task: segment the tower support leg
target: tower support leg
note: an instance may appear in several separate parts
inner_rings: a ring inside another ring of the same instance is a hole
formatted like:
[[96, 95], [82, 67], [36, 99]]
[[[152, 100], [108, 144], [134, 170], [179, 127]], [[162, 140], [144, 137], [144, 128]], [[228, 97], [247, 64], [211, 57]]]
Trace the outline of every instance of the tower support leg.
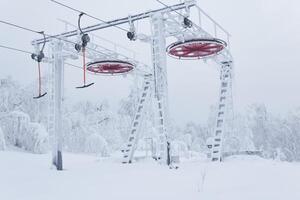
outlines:
[[49, 102], [53, 104], [52, 108], [50, 105], [50, 109], [54, 109], [49, 111], [53, 113], [53, 118], [54, 124], [52, 136], [53, 138], [53, 142], [52, 146], [53, 150], [53, 160], [52, 158], [53, 165], [55, 165], [57, 170], [63, 170], [62, 146], [62, 140], [63, 142], [62, 133], [62, 102], [63, 80], [63, 72], [64, 62], [63, 58], [62, 53], [63, 44], [59, 41], [55, 41], [53, 47], [53, 54], [54, 60], [53, 64], [54, 72], [54, 85], [51, 97], [49, 98], [53, 98], [53, 102]]
[[155, 101], [157, 105], [157, 117], [156, 124], [158, 133], [159, 143], [159, 157], [160, 162], [164, 164], [168, 164], [167, 142], [168, 140], [167, 136], [168, 118], [168, 95], [167, 80], [166, 57], [166, 51], [165, 26], [163, 16], [161, 13], [157, 13], [152, 16], [151, 20], [152, 24], [152, 58], [154, 73], [154, 77]]

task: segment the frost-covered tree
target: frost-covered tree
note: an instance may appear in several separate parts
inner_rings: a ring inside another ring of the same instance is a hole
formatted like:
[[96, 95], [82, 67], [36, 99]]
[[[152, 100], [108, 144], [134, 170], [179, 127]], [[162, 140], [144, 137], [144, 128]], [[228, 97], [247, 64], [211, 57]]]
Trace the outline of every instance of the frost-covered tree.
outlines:
[[252, 130], [253, 136], [253, 140], [256, 147], [260, 149], [262, 148], [267, 152], [269, 151], [271, 142], [270, 139], [270, 135], [268, 135], [268, 131], [270, 119], [270, 117], [267, 111], [267, 109], [265, 105], [261, 104], [262, 105], [252, 105], [249, 109], [249, 116], [248, 114], [250, 126]]
[[127, 140], [135, 113], [137, 108], [138, 102], [138, 95], [136, 88], [132, 88], [128, 97], [121, 100], [120, 103], [117, 115], [118, 115], [117, 120], [117, 128], [120, 132], [122, 139], [125, 142]]
[[23, 139], [22, 143], [26, 150], [36, 153], [44, 153], [48, 152], [49, 148], [49, 139], [48, 134], [44, 126], [38, 123], [29, 123], [26, 136]]
[[290, 161], [300, 160], [300, 119], [300, 113], [298, 109], [291, 113], [286, 117], [281, 117], [275, 116], [268, 112], [266, 106], [262, 105], [253, 105], [250, 109], [249, 122], [249, 126], [251, 129], [253, 137], [253, 142], [256, 148], [262, 150], [265, 157], [269, 158], [278, 159], [278, 158]]
[[21, 98], [22, 96], [22, 92], [20, 87], [19, 84], [14, 81], [9, 77], [5, 78], [0, 80], [0, 112], [3, 113], [8, 113], [20, 107], [22, 103]]
[[[72, 152], [79, 152], [96, 153], [100, 155], [107, 155], [112, 152], [120, 149], [120, 147], [123, 143], [120, 133], [118, 129], [117, 117], [111, 112], [109, 106], [107, 102], [97, 103], [87, 101], [83, 101], [72, 106], [71, 108], [67, 109], [64, 115], [64, 127], [63, 134], [65, 149]], [[91, 141], [94, 137], [97, 141], [93, 142]]]
[[224, 144], [224, 151], [227, 152], [233, 152], [248, 151], [252, 151], [256, 150], [253, 143], [253, 138], [252, 131], [250, 127], [247, 119], [244, 115], [240, 114], [236, 114], [234, 118], [233, 129], [232, 127], [231, 134], [229, 135], [225, 135]]
[[285, 121], [284, 119], [282, 125], [282, 134], [280, 139], [281, 143], [281, 152], [285, 154], [286, 159], [289, 161], [300, 161], [300, 108], [298, 108], [288, 114], [288, 116]]
[[4, 134], [1, 127], [0, 128], [0, 151], [3, 150], [5, 150], [6, 146], [6, 144]]
[[88, 153], [93, 153], [103, 157], [103, 156], [107, 156], [109, 155], [108, 150], [108, 145], [105, 139], [100, 135], [96, 133], [90, 135], [87, 139], [85, 143], [85, 151]]
[[20, 111], [13, 111], [4, 117], [1, 121], [3, 129], [5, 133], [5, 138], [7, 143], [11, 145], [15, 146], [34, 153], [46, 153], [48, 150], [48, 134], [45, 129], [41, 124], [31, 122], [29, 115]]
[[201, 152], [204, 152], [206, 149], [206, 141], [210, 136], [210, 134], [207, 128], [201, 125], [198, 125], [192, 122], [189, 122], [185, 127], [183, 133], [182, 141], [184, 141], [190, 150]]

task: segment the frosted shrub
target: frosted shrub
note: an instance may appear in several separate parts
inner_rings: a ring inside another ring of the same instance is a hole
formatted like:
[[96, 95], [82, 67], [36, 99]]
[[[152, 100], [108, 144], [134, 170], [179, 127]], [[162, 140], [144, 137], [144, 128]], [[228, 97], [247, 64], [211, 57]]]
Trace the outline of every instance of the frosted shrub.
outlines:
[[2, 130], [0, 126], [0, 151], [3, 150], [5, 150], [6, 147], [4, 135]]
[[25, 113], [17, 111], [13, 111], [6, 118], [3, 126], [6, 134], [5, 137], [7, 142], [13, 145], [24, 149], [29, 151], [33, 153], [43, 153], [47, 152], [48, 148], [48, 134], [43, 126], [37, 123], [31, 123], [29, 115]]
[[88, 129], [83, 126], [78, 125], [74, 127], [73, 128], [69, 133], [65, 139], [65, 141], [67, 145], [69, 151], [74, 152], [84, 152], [85, 150], [85, 145], [87, 137], [87, 136], [89, 133]]
[[25, 113], [17, 111], [13, 111], [15, 112], [11, 112], [7, 117], [5, 121], [4, 127], [5, 129], [7, 142], [8, 142], [15, 146], [22, 147], [22, 143], [21, 142], [22, 138], [26, 137], [27, 129], [29, 125], [30, 121], [30, 116]]
[[38, 123], [29, 123], [28, 130], [26, 136], [25, 138], [24, 136], [22, 143], [26, 150], [27, 150], [34, 153], [45, 153], [48, 151], [49, 145], [48, 133], [47, 133], [45, 127]]
[[85, 145], [85, 149], [87, 153], [94, 153], [100, 156], [108, 156], [108, 146], [106, 141], [101, 135], [95, 134], [93, 134], [87, 138]]
[[189, 153], [188, 146], [185, 142], [177, 140], [171, 143], [171, 147], [172, 155], [174, 156], [178, 156], [182, 157], [189, 158]]

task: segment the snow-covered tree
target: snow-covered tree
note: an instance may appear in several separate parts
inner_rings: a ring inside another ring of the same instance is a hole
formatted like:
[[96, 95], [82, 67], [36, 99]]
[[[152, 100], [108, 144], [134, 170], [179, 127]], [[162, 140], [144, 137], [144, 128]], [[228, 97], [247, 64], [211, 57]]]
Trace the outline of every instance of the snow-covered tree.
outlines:
[[274, 159], [279, 158], [290, 161], [300, 160], [300, 119], [300, 112], [298, 108], [292, 112], [286, 117], [282, 118], [282, 117], [275, 116], [268, 112], [266, 106], [262, 105], [252, 105], [249, 117], [249, 126], [251, 129], [253, 137], [253, 142], [256, 148], [262, 150], [265, 157]]
[[46, 153], [49, 149], [49, 139], [48, 134], [44, 126], [38, 123], [29, 123], [27, 133], [25, 137], [23, 139], [22, 143], [26, 150], [36, 153]]
[[3, 150], [5, 150], [6, 146], [5, 138], [1, 127], [0, 128], [0, 151]]
[[6, 115], [2, 121], [2, 126], [4, 130], [6, 142], [10, 144], [34, 153], [44, 153], [48, 151], [48, 134], [45, 129], [41, 124], [35, 123], [30, 122], [30, 118], [27, 114], [20, 111], [14, 111]]
[[[106, 155], [111, 152], [119, 150], [123, 142], [120, 133], [118, 129], [117, 117], [109, 111], [109, 106], [107, 102], [97, 103], [93, 103], [88, 101], [84, 101], [74, 105], [70, 108], [65, 110], [64, 119], [64, 125], [65, 123], [63, 134], [65, 149], [72, 152], [82, 152], [97, 153], [102, 155]], [[90, 142], [92, 138], [97, 138], [97, 141], [94, 143]]]
[[282, 153], [284, 153], [288, 161], [300, 161], [300, 108], [298, 108], [288, 114], [288, 116], [285, 121], [284, 119], [282, 125], [282, 135], [280, 135], [285, 137], [281, 138], [280, 139], [282, 145], [281, 148]]
[[105, 139], [100, 135], [96, 133], [90, 135], [87, 139], [85, 143], [85, 151], [88, 153], [93, 153], [103, 157], [104, 156], [108, 156], [108, 145]]

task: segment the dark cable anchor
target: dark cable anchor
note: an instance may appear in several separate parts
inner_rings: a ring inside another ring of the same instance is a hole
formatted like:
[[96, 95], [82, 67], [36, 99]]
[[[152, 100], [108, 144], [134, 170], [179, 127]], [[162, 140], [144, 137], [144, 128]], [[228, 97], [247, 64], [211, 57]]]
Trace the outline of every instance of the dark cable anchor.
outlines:
[[40, 64], [44, 58], [45, 56], [43, 52], [45, 47], [46, 41], [45, 35], [43, 31], [40, 31], [42, 32], [38, 32], [43, 35], [44, 39], [43, 47], [42, 48], [38, 54], [31, 54], [31, 58], [37, 62], [38, 64], [38, 69], [39, 85], [38, 83], [39, 87], [39, 91], [38, 96], [33, 97], [34, 99], [38, 99], [43, 97], [48, 93], [46, 92], [42, 94], [42, 90], [41, 85], [42, 85], [41, 76], [41, 68]]
[[80, 32], [81, 38], [81, 43], [79, 44], [80, 43], [75, 44], [75, 48], [77, 52], [78, 52], [82, 51], [83, 61], [83, 68], [84, 72], [83, 77], [83, 82], [84, 82], [83, 86], [76, 87], [77, 89], [81, 89], [89, 87], [93, 85], [94, 85], [94, 83], [86, 84], [86, 47], [89, 42], [90, 42], [90, 38], [89, 35], [83, 32], [80, 25], [81, 23], [81, 17], [86, 13], [80, 13], [79, 15], [78, 24], [78, 28]]

